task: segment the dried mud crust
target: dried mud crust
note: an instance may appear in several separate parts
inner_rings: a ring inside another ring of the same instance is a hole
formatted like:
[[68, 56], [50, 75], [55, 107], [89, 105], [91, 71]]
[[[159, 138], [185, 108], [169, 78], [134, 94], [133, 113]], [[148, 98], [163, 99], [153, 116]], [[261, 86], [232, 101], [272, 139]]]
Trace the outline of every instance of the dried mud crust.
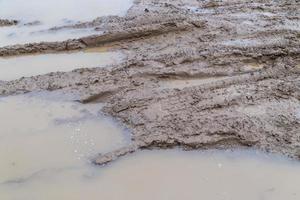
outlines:
[[[78, 24], [72, 28], [92, 27], [106, 32], [102, 35], [88, 37], [64, 42], [31, 44], [5, 47], [0, 49], [0, 55], [5, 56], [30, 53], [83, 49], [87, 47], [113, 45], [127, 54], [127, 59], [123, 63], [105, 68], [81, 69], [63, 73], [54, 73], [6, 82], [0, 82], [0, 94], [7, 95], [42, 90], [61, 90], [67, 93], [75, 92], [79, 94], [81, 103], [90, 103], [103, 102], [107, 104], [102, 111], [119, 120], [132, 131], [132, 143], [128, 146], [105, 154], [101, 154], [94, 160], [94, 164], [106, 164], [122, 156], [140, 149], [165, 148], [181, 147], [185, 149], [238, 148], [253, 148], [269, 152], [280, 153], [300, 160], [300, 5], [298, 1], [249, 1], [245, 0], [227, 1], [199, 1], [188, 0], [176, 1], [146, 0], [136, 2], [125, 17], [110, 17], [100, 18], [90, 22]], [[53, 31], [71, 27], [54, 27]]]

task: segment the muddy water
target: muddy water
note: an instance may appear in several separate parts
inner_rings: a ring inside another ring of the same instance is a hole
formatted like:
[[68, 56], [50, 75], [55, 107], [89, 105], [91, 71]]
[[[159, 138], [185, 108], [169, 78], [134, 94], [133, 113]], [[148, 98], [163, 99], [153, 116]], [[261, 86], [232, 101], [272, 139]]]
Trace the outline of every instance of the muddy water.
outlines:
[[[125, 131], [115, 123], [101, 115], [99, 111], [102, 105], [82, 105], [72, 102], [72, 98], [62, 99], [60, 94], [54, 97], [43, 94], [32, 94], [28, 95], [0, 98], [0, 200], [45, 200], [88, 199], [92, 200], [105, 199], [131, 199], [156, 199], [160, 200], [171, 199], [252, 200], [299, 200], [300, 164], [283, 158], [251, 152], [184, 152], [176, 150], [160, 151], [143, 151], [123, 158], [107, 166], [97, 167], [90, 164], [90, 159], [98, 153], [104, 153], [113, 149], [120, 148], [128, 143]], [[97, 33], [89, 29], [67, 30], [52, 32], [46, 30], [54, 26], [70, 25], [80, 21], [86, 21], [101, 15], [117, 14], [121, 16], [129, 7], [128, 1], [124, 0], [118, 1], [114, 0], [110, 1], [96, 0], [92, 1], [86, 0], [46, 1], [30, 0], [25, 2], [20, 0], [0, 0], [0, 17], [5, 18], [22, 20], [18, 26], [0, 28], [0, 46], [41, 41], [57, 41]], [[100, 55], [77, 53], [73, 54], [57, 54], [12, 58], [4, 60], [0, 73], [5, 81], [23, 76], [30, 76], [55, 71], [66, 71], [81, 67], [100, 67], [92, 64], [104, 63], [109, 64], [112, 59], [111, 54], [100, 59]], [[167, 80], [162, 83], [162, 88], [182, 88], [197, 85], [211, 83], [220, 79], [203, 78], [205, 79]], [[261, 44], [253, 39], [237, 39], [222, 43], [228, 46], [250, 46]], [[208, 14], [213, 11], [200, 9], [189, 9], [200, 14]], [[40, 21], [29, 26], [24, 24], [35, 21]], [[260, 66], [246, 66], [250, 71], [254, 67], [260, 68]], [[300, 119], [300, 111], [296, 110], [296, 117]], [[258, 110], [250, 109], [250, 114]], [[116, 12], [108, 13], [117, 7]], [[78, 15], [79, 10], [85, 15]]]
[[50, 72], [63, 71], [70, 71], [77, 68], [96, 67], [103, 67], [112, 64], [120, 62], [124, 57], [124, 55], [118, 52], [95, 52], [83, 52], [67, 53], [53, 54], [35, 55], [16, 57], [0, 58], [0, 80], [4, 80], [7, 81], [17, 79], [23, 77], [28, 77], [36, 75], [45, 74]]
[[11, 45], [24, 44], [40, 42], [49, 42], [62, 41], [70, 39], [74, 39], [90, 35], [101, 34], [101, 32], [97, 32], [93, 30], [88, 28], [84, 29], [66, 29], [58, 31], [47, 31], [52, 26], [44, 25], [28, 26], [22, 24], [15, 26], [4, 27], [0, 28], [0, 47], [8, 46]]
[[[10, 27], [1, 28], [0, 35], [0, 46], [4, 46], [8, 45], [42, 41], [56, 41], [80, 37], [95, 33], [94, 31], [88, 29], [68, 30], [53, 32], [47, 32], [49, 28], [57, 26], [70, 25], [80, 22], [89, 21], [101, 16], [114, 15], [118, 15], [120, 16], [125, 14], [132, 4], [133, 0], [66, 0], [62, 1], [58, 0], [28, 0], [25, 2], [22, 0], [0, 0], [0, 19], [12, 19], [20, 21], [19, 25]], [[85, 14], [79, 14], [78, 11], [79, 11]], [[32, 24], [29, 26], [25, 24]]]
[[185, 199], [196, 200], [200, 199], [219, 200], [281, 200], [285, 199], [296, 200], [300, 198], [299, 186], [300, 182], [300, 164], [274, 156], [269, 156], [253, 152], [207, 152], [203, 153], [197, 152], [184, 152], [177, 150], [170, 150], [168, 151], [147, 151], [136, 153], [107, 166], [98, 168], [87, 165], [83, 167], [46, 170], [40, 172], [21, 181], [15, 182], [5, 182], [0, 185], [0, 197], [4, 200], [20, 199], [25, 200], [34, 200], [41, 199], [46, 200], [55, 199], [59, 200], [70, 199], [80, 200], [85, 199], [95, 200], [100, 198], [113, 200], [126, 199], [134, 200], [143, 199], [147, 200], [154, 199], [162, 200], [169, 199]]
[[[97, 105], [85, 106], [57, 98], [58, 95], [52, 97], [48, 94], [31, 94], [29, 95], [0, 98], [0, 120], [1, 124], [0, 137], [0, 183], [1, 187], [7, 184], [21, 184], [37, 177], [45, 172], [60, 171], [79, 168], [88, 163], [91, 157], [101, 152], [106, 152], [124, 145], [127, 140], [125, 132], [117, 125], [112, 121], [104, 117], [98, 112], [102, 105]], [[1, 197], [5, 193], [1, 191], [0, 196], [1, 200], [6, 199]]]

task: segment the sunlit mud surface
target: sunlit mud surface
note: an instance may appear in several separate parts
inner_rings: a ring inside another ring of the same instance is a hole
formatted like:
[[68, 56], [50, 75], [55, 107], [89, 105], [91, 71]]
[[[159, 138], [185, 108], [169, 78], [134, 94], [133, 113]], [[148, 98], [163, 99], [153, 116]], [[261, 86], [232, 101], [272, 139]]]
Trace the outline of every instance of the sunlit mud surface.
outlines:
[[44, 74], [51, 72], [64, 71], [70, 71], [77, 68], [98, 67], [104, 67], [110, 64], [115, 64], [120, 62], [124, 57], [121, 53], [115, 52], [96, 52], [96, 51], [85, 52], [64, 53], [56, 54], [51, 54], [35, 55], [15, 57], [4, 58], [0, 58], [0, 80], [4, 80], [7, 81], [17, 79], [23, 77], [27, 77]]
[[66, 29], [59, 31], [48, 31], [48, 29], [55, 27], [67, 25], [72, 25], [81, 22], [90, 21], [98, 17], [112, 15], [118, 15], [120, 16], [125, 14], [132, 4], [132, 0], [67, 0], [63, 1], [55, 0], [47, 1], [31, 0], [27, 1], [19, 0], [0, 0], [0, 19], [9, 19], [18, 20], [19, 24], [16, 26], [2, 27], [0, 33], [0, 46], [5, 46], [9, 45], [43, 41], [58, 41], [75, 38], [97, 33], [91, 29]]
[[[58, 98], [59, 94], [53, 95], [41, 93], [19, 96], [4, 97], [0, 99], [0, 120], [1, 124], [0, 137], [0, 197], [1, 200], [9, 199], [8, 190], [4, 189], [4, 186], [20, 186], [47, 174], [55, 175], [63, 172], [67, 174], [71, 171], [79, 168], [83, 168], [88, 165], [91, 158], [101, 152], [106, 152], [124, 145], [127, 140], [126, 131], [111, 120], [101, 115], [100, 111], [101, 105], [97, 104], [86, 106]], [[28, 190], [25, 194], [32, 195], [36, 192]], [[44, 187], [49, 183], [44, 182]], [[17, 195], [22, 194], [18, 192]]]
[[195, 200], [199, 199], [220, 200], [280, 200], [284, 199], [295, 200], [299, 199], [300, 169], [300, 164], [283, 159], [279, 157], [261, 154], [253, 151], [249, 152], [207, 152], [203, 153], [197, 152], [184, 152], [177, 150], [171, 150], [169, 151], [148, 151], [140, 152], [104, 167], [96, 168], [89, 166], [59, 170], [44, 170], [23, 181], [15, 182], [8, 182], [0, 184], [0, 194], [2, 200], [20, 199], [24, 200], [51, 199], [63, 200], [64, 199], [73, 199], [77, 200], [86, 199], [95, 200], [100, 198], [114, 200], [123, 199], [134, 200], [143, 199], [147, 200], [154, 199], [162, 200], [169, 199], [186, 199]]

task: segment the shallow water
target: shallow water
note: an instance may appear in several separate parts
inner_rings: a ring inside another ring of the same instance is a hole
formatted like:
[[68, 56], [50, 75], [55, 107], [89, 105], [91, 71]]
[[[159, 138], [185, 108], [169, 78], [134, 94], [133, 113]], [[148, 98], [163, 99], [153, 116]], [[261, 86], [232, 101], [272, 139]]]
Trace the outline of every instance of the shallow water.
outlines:
[[[58, 0], [42, 0], [44, 1], [36, 0], [0, 0], [0, 18], [5, 19], [11, 19], [18, 20], [21, 22], [18, 26], [6, 27], [0, 29], [0, 46], [29, 43], [29, 42], [50, 41], [59, 41], [71, 38], [76, 38], [96, 33], [93, 31], [88, 29], [66, 30], [55, 32], [47, 32], [49, 28], [57, 26], [70, 25], [80, 22], [90, 21], [100, 16], [115, 15], [123, 16], [132, 4], [134, 0], [66, 0], [62, 1]], [[29, 26], [24, 26], [24, 24], [31, 23], [37, 21], [41, 22], [35, 25]]]
[[[127, 138], [124, 130], [112, 121], [104, 117], [98, 112], [101, 108], [101, 105], [83, 105], [69, 101], [58, 99], [57, 95], [52, 97], [48, 94], [25, 95], [0, 98], [0, 120], [1, 124], [0, 137], [0, 187], [6, 184], [22, 183], [37, 177], [45, 172], [60, 171], [79, 168], [85, 166], [91, 157], [103, 152], [118, 148], [126, 144]], [[0, 191], [0, 199], [3, 200], [2, 196], [4, 192]]]
[[[128, 133], [116, 123], [101, 114], [100, 110], [102, 105], [97, 104], [89, 105], [84, 105], [74, 102], [72, 95], [65, 99], [59, 92], [55, 94], [43, 93], [6, 97], [0, 98], [0, 200], [80, 200], [84, 199], [95, 200], [102, 199], [117, 200], [180, 199], [197, 200], [201, 199], [218, 200], [300, 200], [299, 188], [300, 182], [300, 164], [277, 156], [261, 154], [254, 151], [234, 151], [183, 152], [179, 150], [156, 151], [144, 151], [133, 154], [120, 159], [116, 162], [100, 167], [91, 165], [90, 161], [95, 155], [113, 150], [128, 144]], [[87, 21], [103, 15], [125, 15], [133, 0], [66, 0], [62, 1], [54, 0], [43, 1], [37, 0], [0, 0], [0, 18], [22, 20], [20, 25], [0, 28], [0, 46], [43, 41], [57, 41], [80, 37], [97, 33], [90, 29], [64, 30], [54, 32], [44, 31], [55, 26], [70, 25], [80, 21]], [[76, 68], [87, 67], [101, 67], [121, 61], [122, 57], [119, 53], [108, 53], [104, 48], [94, 48], [84, 52], [22, 56], [23, 57], [0, 58], [0, 80], [11, 80], [26, 76], [31, 76], [56, 71], [69, 71]], [[210, 83], [226, 78], [217, 78], [167, 80], [162, 82], [161, 88], [182, 88]], [[207, 10], [190, 8], [192, 11], [205, 14], [211, 12]], [[27, 26], [23, 24], [39, 20], [37, 25]], [[295, 116], [300, 119], [300, 110], [297, 110]], [[249, 70], [256, 66], [248, 65]]]
[[4, 27], [0, 28], [0, 47], [8, 46], [11, 45], [24, 44], [40, 42], [51, 42], [62, 41], [70, 39], [74, 39], [90, 35], [101, 34], [101, 32], [97, 32], [91, 29], [65, 29], [58, 31], [46, 31], [51, 27], [46, 25], [30, 26], [18, 25], [16, 26]]
[[24, 200], [53, 199], [61, 200], [68, 199], [73, 199], [77, 200], [86, 199], [94, 200], [99, 199], [105, 199], [116, 200], [123, 199], [138, 200], [142, 199], [147, 200], [183, 199], [196, 200], [200, 199], [215, 200], [283, 200], [287, 199], [292, 200], [298, 200], [300, 197], [299, 187], [300, 181], [300, 164], [292, 161], [285, 160], [279, 157], [273, 156], [269, 156], [255, 152], [240, 151], [234, 152], [219, 152], [215, 151], [205, 152], [184, 152], [177, 150], [160, 151], [156, 150], [154, 151], [144, 151], [125, 157], [114, 163], [105, 167], [97, 167], [89, 166], [59, 170], [53, 170], [43, 171], [27, 180], [23, 182], [13, 182], [0, 184], [0, 197], [4, 200], [20, 199]]
[[106, 166], [94, 166], [89, 162], [95, 155], [117, 149], [128, 144], [129, 136], [127, 132], [116, 123], [102, 115], [100, 110], [103, 105], [99, 104], [84, 105], [71, 101], [77, 98], [74, 95], [64, 96], [59, 92], [54, 93], [36, 93], [0, 98], [0, 120], [1, 124], [0, 137], [0, 200], [61, 200], [70, 199], [77, 200], [88, 199], [92, 200], [103, 199], [117, 200], [122, 199], [138, 200], [142, 199], [147, 200], [183, 199], [196, 200], [200, 199], [217, 200], [298, 200], [300, 196], [299, 188], [300, 180], [300, 163], [282, 158], [274, 155], [267, 155], [252, 151], [213, 151], [201, 152], [197, 151], [185, 152], [178, 150], [165, 150], [143, 151], [124, 157]]
[[74, 69], [81, 68], [104, 67], [110, 64], [114, 64], [120, 62], [124, 57], [122, 53], [116, 52], [90, 52], [85, 52], [61, 53], [56, 54], [52, 54], [34, 55], [14, 57], [4, 58], [0, 58], [0, 80], [8, 81], [16, 79], [23, 77], [27, 77], [44, 74], [51, 72], [62, 71], [70, 71]]

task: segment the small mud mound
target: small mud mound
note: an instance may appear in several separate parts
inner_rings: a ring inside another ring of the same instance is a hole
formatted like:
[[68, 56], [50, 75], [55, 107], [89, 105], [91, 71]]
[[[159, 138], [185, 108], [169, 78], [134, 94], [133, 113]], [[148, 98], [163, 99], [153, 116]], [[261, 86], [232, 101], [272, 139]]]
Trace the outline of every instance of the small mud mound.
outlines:
[[18, 21], [16, 20], [0, 19], [0, 27], [9, 26], [17, 25], [18, 23]]

